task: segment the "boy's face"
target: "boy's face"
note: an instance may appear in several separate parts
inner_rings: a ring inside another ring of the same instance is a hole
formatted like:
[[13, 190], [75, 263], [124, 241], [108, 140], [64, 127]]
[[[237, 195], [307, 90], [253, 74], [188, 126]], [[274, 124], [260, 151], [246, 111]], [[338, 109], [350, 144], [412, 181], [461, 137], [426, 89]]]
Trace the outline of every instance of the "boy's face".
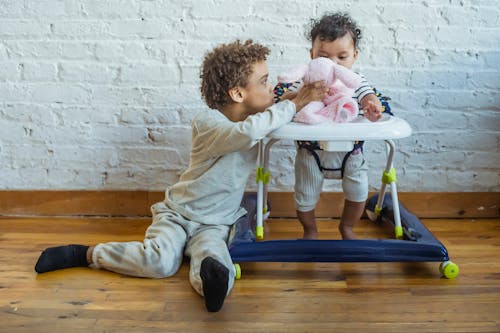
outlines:
[[273, 105], [273, 87], [268, 80], [269, 73], [267, 65], [265, 61], [255, 63], [252, 67], [253, 71], [248, 80], [247, 87], [241, 88], [243, 95], [243, 103], [247, 112], [251, 114], [262, 112], [272, 105]]
[[320, 57], [324, 57], [328, 58], [332, 60], [338, 64], [343, 66], [349, 69], [351, 69], [356, 60], [357, 60], [358, 52], [354, 45], [354, 41], [349, 33], [344, 35], [344, 36], [333, 41], [325, 40], [321, 40], [319, 36], [313, 41], [312, 47], [310, 51], [311, 58], [314, 59]]

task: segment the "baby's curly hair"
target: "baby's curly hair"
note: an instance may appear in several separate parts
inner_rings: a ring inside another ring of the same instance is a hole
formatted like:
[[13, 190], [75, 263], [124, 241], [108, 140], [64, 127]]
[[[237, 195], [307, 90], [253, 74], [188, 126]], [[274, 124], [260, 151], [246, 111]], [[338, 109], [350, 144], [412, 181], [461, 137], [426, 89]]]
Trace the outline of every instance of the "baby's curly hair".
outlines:
[[340, 38], [349, 33], [353, 40], [355, 48], [358, 48], [359, 41], [361, 38], [361, 31], [354, 20], [346, 13], [338, 12], [331, 14], [326, 14], [318, 20], [311, 20], [308, 34], [305, 36], [313, 43], [318, 36], [322, 40], [334, 41], [338, 38]]
[[230, 89], [238, 86], [245, 87], [248, 83], [248, 79], [252, 72], [252, 65], [261, 61], [265, 61], [270, 52], [268, 48], [256, 43], [250, 39], [242, 43], [238, 40], [228, 44], [222, 44], [206, 54], [202, 65], [200, 77], [201, 79], [201, 86], [200, 91], [208, 106], [213, 109], [220, 109], [230, 102], [230, 98], [228, 93]]

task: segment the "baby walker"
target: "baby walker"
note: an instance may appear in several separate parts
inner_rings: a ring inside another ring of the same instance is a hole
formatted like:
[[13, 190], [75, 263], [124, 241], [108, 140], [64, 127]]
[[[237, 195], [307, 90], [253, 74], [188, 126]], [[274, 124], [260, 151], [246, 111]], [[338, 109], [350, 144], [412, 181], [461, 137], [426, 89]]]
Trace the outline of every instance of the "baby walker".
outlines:
[[[267, 144], [263, 139], [259, 144], [259, 164], [256, 177], [258, 185], [257, 194], [246, 194], [241, 205], [249, 212], [235, 224], [230, 235], [229, 250], [235, 266], [238, 280], [241, 276], [240, 262], [440, 262], [439, 271], [446, 278], [455, 278], [459, 271], [458, 266], [449, 260], [448, 253], [443, 244], [423, 225], [419, 219], [398, 202], [395, 170], [392, 164], [396, 145], [393, 140], [410, 136], [411, 129], [407, 122], [397, 117], [385, 114], [378, 122], [371, 122], [361, 117], [350, 123], [343, 123], [312, 125], [306, 125], [298, 123], [290, 123], [269, 134]], [[366, 212], [371, 221], [388, 224], [394, 229], [395, 239], [336, 240], [306, 240], [302, 239], [261, 241], [264, 235], [263, 220], [269, 213], [267, 205], [267, 183], [271, 175], [267, 170], [271, 146], [280, 139], [297, 140], [318, 140], [322, 148], [329, 151], [351, 151], [355, 140], [384, 140], [387, 144], [387, 161], [382, 177], [382, 184], [379, 194], [373, 196], [367, 201]], [[391, 196], [385, 196], [387, 184], [390, 186]]]

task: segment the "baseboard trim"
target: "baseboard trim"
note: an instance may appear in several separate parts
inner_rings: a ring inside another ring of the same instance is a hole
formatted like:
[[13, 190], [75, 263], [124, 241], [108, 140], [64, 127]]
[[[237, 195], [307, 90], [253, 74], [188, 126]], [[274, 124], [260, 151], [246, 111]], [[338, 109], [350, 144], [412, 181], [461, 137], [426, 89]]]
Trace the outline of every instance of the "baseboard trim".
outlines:
[[[142, 191], [0, 191], [0, 216], [101, 216], [138, 217], [151, 215], [149, 208], [153, 203], [163, 200], [164, 192]], [[400, 201], [411, 211], [421, 218], [500, 218], [500, 192], [405, 192], [399, 194]], [[316, 208], [316, 217], [337, 218], [341, 215], [343, 204], [343, 193], [323, 192]], [[293, 200], [293, 192], [270, 192], [269, 197], [272, 208], [270, 217], [296, 217]]]

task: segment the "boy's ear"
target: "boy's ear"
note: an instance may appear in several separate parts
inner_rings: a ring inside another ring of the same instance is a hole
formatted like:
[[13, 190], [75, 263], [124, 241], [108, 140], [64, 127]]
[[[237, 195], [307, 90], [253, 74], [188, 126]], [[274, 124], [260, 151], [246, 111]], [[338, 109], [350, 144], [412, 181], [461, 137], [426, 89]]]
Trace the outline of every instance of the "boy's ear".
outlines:
[[313, 52], [312, 48], [308, 51], [310, 51], [310, 58], [313, 59]]
[[358, 50], [359, 49], [355, 48], [354, 55], [354, 59], [357, 60], [358, 56]]
[[233, 102], [238, 103], [239, 103], [243, 102], [244, 94], [244, 93], [240, 87], [234, 87], [229, 90], [229, 95]]

